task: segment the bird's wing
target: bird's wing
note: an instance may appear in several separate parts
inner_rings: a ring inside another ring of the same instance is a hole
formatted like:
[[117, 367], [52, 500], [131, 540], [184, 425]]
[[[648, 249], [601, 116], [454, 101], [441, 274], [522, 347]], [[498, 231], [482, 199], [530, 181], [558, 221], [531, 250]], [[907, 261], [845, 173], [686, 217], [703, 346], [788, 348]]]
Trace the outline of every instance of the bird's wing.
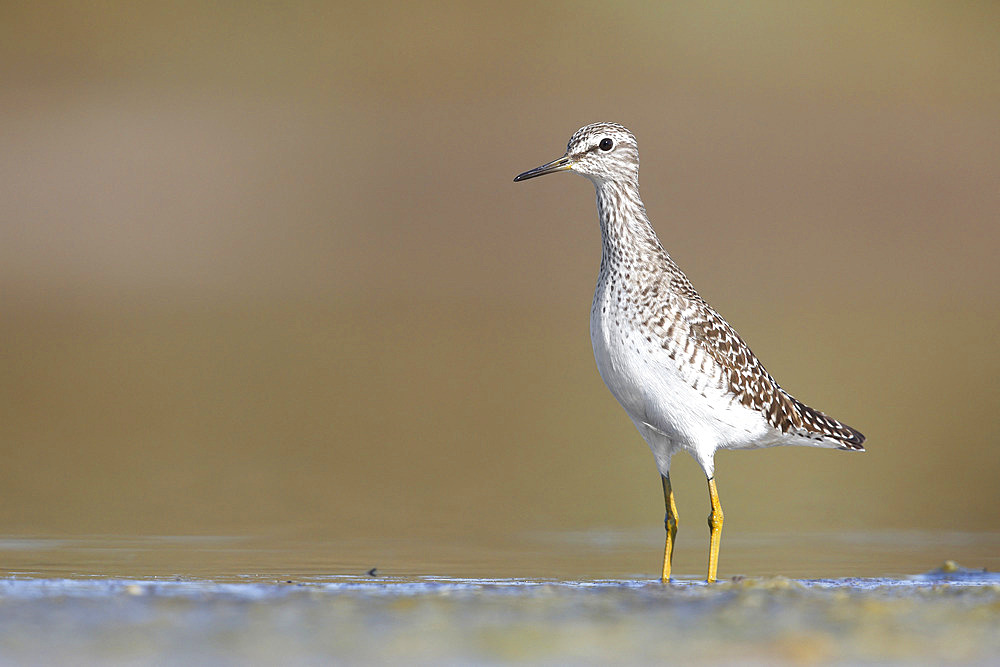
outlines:
[[674, 306], [674, 313], [681, 313], [682, 326], [686, 326], [686, 338], [716, 365], [725, 389], [743, 405], [764, 414], [769, 424], [783, 433], [798, 435], [813, 439], [829, 438], [836, 441], [842, 449], [863, 450], [864, 435], [851, 427], [797, 400], [780, 387], [732, 326], [697, 293], [686, 277], [682, 274], [673, 278], [670, 285], [671, 297], [679, 300]]

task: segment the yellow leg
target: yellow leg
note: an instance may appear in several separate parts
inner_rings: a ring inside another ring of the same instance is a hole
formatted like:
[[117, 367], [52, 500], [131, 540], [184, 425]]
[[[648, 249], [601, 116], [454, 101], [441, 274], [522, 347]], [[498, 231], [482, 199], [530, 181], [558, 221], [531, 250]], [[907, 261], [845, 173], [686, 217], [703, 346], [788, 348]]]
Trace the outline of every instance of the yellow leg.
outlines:
[[707, 579], [707, 583], [712, 583], [716, 581], [719, 550], [721, 538], [721, 531], [723, 524], [724, 517], [716, 486], [714, 477], [708, 480], [711, 504], [712, 509], [708, 519], [708, 523], [711, 533], [710, 550]]
[[661, 579], [664, 584], [670, 582], [672, 558], [676, 533], [678, 524], [677, 517], [677, 512], [670, 480], [668, 474], [661, 476], [666, 511], [665, 518], [666, 539], [665, 546]]

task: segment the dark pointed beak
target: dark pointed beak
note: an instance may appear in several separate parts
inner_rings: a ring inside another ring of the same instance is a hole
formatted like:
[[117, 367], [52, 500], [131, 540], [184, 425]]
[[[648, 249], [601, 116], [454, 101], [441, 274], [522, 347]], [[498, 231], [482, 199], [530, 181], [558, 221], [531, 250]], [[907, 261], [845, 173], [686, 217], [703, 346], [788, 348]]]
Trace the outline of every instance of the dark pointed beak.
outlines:
[[568, 154], [535, 168], [520, 174], [514, 178], [514, 182], [518, 182], [548, 174], [572, 169], [572, 164]]

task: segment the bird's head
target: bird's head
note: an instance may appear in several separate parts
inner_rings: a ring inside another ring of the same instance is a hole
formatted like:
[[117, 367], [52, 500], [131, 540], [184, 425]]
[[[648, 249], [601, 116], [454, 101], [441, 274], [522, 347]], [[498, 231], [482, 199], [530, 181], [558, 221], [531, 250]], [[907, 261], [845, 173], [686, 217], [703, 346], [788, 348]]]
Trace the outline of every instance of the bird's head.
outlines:
[[600, 122], [584, 126], [572, 135], [564, 156], [518, 175], [513, 181], [517, 182], [559, 171], [571, 170], [585, 176], [599, 186], [602, 182], [637, 181], [639, 161], [636, 139], [630, 131], [619, 124], [604, 122]]

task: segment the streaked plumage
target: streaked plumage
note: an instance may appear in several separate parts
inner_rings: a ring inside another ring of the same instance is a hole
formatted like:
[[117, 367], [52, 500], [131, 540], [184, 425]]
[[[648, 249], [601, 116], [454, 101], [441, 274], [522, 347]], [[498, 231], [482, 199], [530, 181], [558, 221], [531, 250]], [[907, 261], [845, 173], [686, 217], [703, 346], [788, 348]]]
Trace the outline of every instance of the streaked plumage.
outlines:
[[[686, 449], [698, 460], [710, 482], [716, 526], [713, 530], [713, 549], [716, 553], [722, 516], [714, 485], [714, 453], [720, 449], [744, 449], [784, 445], [802, 445], [863, 451], [863, 434], [797, 400], [781, 388], [731, 326], [699, 294], [659, 242], [639, 195], [637, 141], [622, 125], [598, 122], [581, 128], [570, 139], [565, 156], [517, 176], [516, 181], [564, 170], [580, 172], [595, 184], [602, 237], [602, 259], [591, 314], [591, 338], [600, 375], [651, 448], [663, 479], [668, 511], [668, 538], [663, 579], [669, 578], [669, 561], [672, 548], [669, 472], [672, 455]], [[708, 580], [716, 578], [711, 554]]]

